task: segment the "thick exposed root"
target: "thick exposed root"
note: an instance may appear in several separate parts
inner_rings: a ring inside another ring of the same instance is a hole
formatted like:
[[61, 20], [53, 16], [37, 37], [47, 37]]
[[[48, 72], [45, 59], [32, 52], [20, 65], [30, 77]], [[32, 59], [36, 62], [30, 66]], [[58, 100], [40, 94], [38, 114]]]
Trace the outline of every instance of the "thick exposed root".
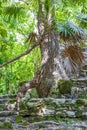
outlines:
[[32, 88], [35, 88], [37, 85], [35, 78], [32, 80], [27, 82], [27, 80], [25, 83], [21, 84], [21, 86], [19, 88], [17, 95], [16, 108], [18, 111], [19, 109], [19, 104], [20, 100], [24, 97], [27, 91]]

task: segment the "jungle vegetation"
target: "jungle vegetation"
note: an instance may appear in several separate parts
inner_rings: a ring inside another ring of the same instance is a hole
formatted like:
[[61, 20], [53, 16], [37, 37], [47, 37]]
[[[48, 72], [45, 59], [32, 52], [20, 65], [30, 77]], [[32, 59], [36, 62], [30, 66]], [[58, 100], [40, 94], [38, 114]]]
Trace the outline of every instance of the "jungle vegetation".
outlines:
[[[20, 82], [25, 82], [30, 80], [35, 81], [38, 87], [37, 88], [38, 93], [40, 97], [44, 97], [48, 95], [50, 87], [51, 87], [53, 80], [53, 75], [52, 75], [55, 68], [54, 67], [54, 59], [58, 54], [59, 56], [59, 44], [64, 44], [64, 45], [68, 44], [68, 46], [63, 53], [63, 58], [64, 58], [68, 57], [70, 61], [69, 60], [68, 64], [70, 63], [71, 67], [68, 67], [72, 70], [69, 72], [76, 71], [78, 65], [82, 63], [83, 57], [80, 48], [85, 47], [87, 47], [86, 39], [87, 37], [87, 0], [79, 0], [75, 1], [71, 0], [0, 0], [0, 94], [13, 94], [17, 92], [19, 87]], [[73, 61], [75, 64], [71, 64]]]

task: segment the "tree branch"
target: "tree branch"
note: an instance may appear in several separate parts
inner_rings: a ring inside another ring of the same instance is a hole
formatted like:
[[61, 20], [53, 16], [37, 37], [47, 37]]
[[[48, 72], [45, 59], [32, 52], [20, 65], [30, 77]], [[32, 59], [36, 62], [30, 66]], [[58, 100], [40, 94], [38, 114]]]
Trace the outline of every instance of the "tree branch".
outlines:
[[28, 54], [35, 48], [40, 44], [38, 43], [33, 45], [30, 47], [30, 48], [21, 54], [12, 59], [11, 59], [8, 61], [0, 65], [0, 68], [2, 68], [2, 67], [15, 61]]

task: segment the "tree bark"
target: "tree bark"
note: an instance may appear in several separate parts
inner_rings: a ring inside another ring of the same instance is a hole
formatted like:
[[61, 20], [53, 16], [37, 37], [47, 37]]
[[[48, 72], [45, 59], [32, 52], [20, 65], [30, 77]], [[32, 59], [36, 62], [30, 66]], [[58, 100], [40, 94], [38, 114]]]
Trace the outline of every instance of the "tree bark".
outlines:
[[[52, 87], [54, 78], [53, 73], [55, 69], [55, 65], [54, 60], [58, 53], [59, 48], [58, 39], [57, 33], [55, 31], [52, 27], [53, 24], [52, 19], [52, 12], [53, 7], [50, 8], [49, 6], [50, 5], [47, 5], [49, 9], [48, 13], [45, 7], [45, 4], [47, 4], [43, 1], [45, 0], [39, 0], [39, 9], [38, 13], [39, 11], [38, 20], [38, 26], [39, 36], [43, 38], [44, 38], [42, 42], [41, 41], [40, 46], [42, 57], [42, 66], [39, 73], [39, 81], [38, 79], [39, 83], [37, 87], [36, 87], [39, 97], [47, 97], [51, 88]], [[50, 9], [51, 9], [51, 12], [50, 10]], [[51, 0], [50, 1], [51, 3]]]
[[[42, 0], [38, 0], [39, 5], [38, 16], [38, 28], [39, 38], [43, 40], [40, 40], [40, 44], [39, 42], [42, 58], [41, 67], [33, 79], [33, 80], [23, 84], [19, 90], [18, 93], [17, 99], [18, 101], [23, 97], [27, 90], [35, 86], [38, 93], [39, 97], [47, 97], [53, 84], [55, 79], [54, 72], [58, 69], [59, 69], [58, 73], [60, 77], [60, 71], [62, 72], [60, 64], [57, 61], [59, 54], [59, 47], [58, 34], [56, 33], [54, 24], [55, 20], [55, 15], [53, 14], [54, 10], [54, 9], [53, 5], [52, 0], [45, 0], [47, 1]], [[47, 5], [48, 7], [46, 7], [46, 3], [44, 3], [48, 1], [51, 3]], [[52, 6], [49, 7], [49, 5], [50, 5]], [[64, 75], [64, 71], [63, 74], [61, 75]]]

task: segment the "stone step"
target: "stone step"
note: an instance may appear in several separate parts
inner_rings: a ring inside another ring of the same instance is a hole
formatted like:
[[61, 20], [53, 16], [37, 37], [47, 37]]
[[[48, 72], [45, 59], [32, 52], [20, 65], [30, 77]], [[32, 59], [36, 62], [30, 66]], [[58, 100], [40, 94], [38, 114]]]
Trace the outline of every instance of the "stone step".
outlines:
[[0, 111], [0, 117], [7, 116], [17, 115], [16, 114], [16, 112], [14, 111]]
[[7, 108], [7, 106], [3, 104], [0, 104], [0, 111], [8, 109]]
[[70, 97], [73, 98], [74, 98], [87, 97], [86, 94], [87, 96], [87, 87], [83, 87], [80, 86], [76, 87], [72, 87], [71, 90]]
[[86, 77], [74, 78], [72, 78], [72, 81], [79, 82], [85, 82], [83, 81], [87, 82], [87, 75]]
[[58, 98], [76, 98], [83, 97], [87, 97], [87, 77], [85, 78], [78, 78], [70, 80], [61, 80], [57, 81], [57, 82], [51, 89], [49, 95], [49, 97]]
[[[46, 116], [44, 117], [49, 116], [54, 116], [54, 117], [56, 116], [64, 118], [67, 117], [74, 118], [78, 117], [78, 118], [82, 117], [80, 118], [87, 118], [87, 99], [63, 99], [47, 98], [36, 98], [38, 99], [33, 98], [29, 100], [26, 99], [22, 99], [20, 102], [20, 109], [19, 113], [24, 116], [28, 115], [32, 117], [33, 119], [33, 117], [37, 117], [42, 116], [42, 117]], [[25, 103], [26, 101], [26, 105], [25, 107]]]
[[37, 121], [32, 123], [26, 122], [29, 124], [25, 125], [21, 124], [23, 123], [18, 123], [14, 121], [13, 123], [11, 120], [7, 120], [7, 119], [0, 122], [0, 127], [1, 125], [0, 130], [2, 127], [2, 130], [11, 130], [9, 129], [18, 130], [16, 129], [21, 130], [87, 130], [87, 121], [80, 120], [67, 118], [65, 119], [59, 119], [55, 121], [53, 120]]
[[5, 104], [6, 102], [11, 103], [15, 102], [16, 100], [16, 98], [0, 98], [0, 104]]
[[[63, 93], [62, 93], [58, 92], [60, 93], [56, 95], [58, 95], [58, 98], [67, 98], [76, 99], [82, 97], [83, 98], [87, 97], [87, 87], [79, 86], [74, 86], [76, 87], [72, 87], [70, 91], [71, 92], [65, 93], [64, 92], [62, 89]], [[52, 97], [51, 95], [50, 97]], [[67, 91], [68, 91], [68, 90], [67, 89]]]
[[15, 116], [17, 115], [11, 115], [9, 116], [0, 116], [0, 122], [9, 121], [14, 122]]
[[12, 103], [13, 104], [10, 103], [0, 104], [0, 111], [9, 110], [14, 110], [16, 105], [16, 102]]
[[13, 109], [14, 106], [13, 106], [16, 101], [16, 95], [2, 95], [4, 96], [0, 96], [0, 111], [6, 110], [10, 109], [8, 110]]
[[26, 129], [31, 130], [87, 130], [87, 121], [77, 121], [69, 119], [68, 120], [66, 119], [64, 123], [64, 120], [63, 122], [61, 118], [60, 121], [57, 122], [52, 120], [48, 121], [48, 120], [43, 121], [39, 121], [31, 123], [26, 127], [28, 128], [23, 128], [21, 124], [20, 128], [18, 125], [17, 128], [14, 130], [18, 129], [19, 130], [28, 130]]
[[[4, 130], [5, 129], [7, 129], [7, 125], [6, 128], [5, 128], [5, 124], [9, 123], [8, 127], [9, 125], [8, 129], [11, 129], [11, 127], [15, 130], [34, 130], [38, 129], [49, 130], [58, 130], [56, 129], [64, 130], [62, 129], [69, 130], [87, 130], [87, 99], [81, 99], [83, 98], [76, 99], [66, 98], [68, 99], [60, 98], [56, 98], [58, 99], [52, 98], [31, 98], [31, 99], [24, 97], [20, 102], [20, 109], [19, 114], [26, 117], [22, 117], [22, 121], [21, 123], [17, 123], [16, 120], [17, 119], [16, 116], [18, 116], [16, 111], [12, 110], [5, 110], [6, 107], [7, 109], [7, 104], [4, 103], [8, 103], [8, 105], [14, 105], [9, 102], [14, 103], [16, 98], [15, 97], [5, 96], [1, 97], [0, 95], [0, 102], [1, 100], [0, 109], [1, 107], [0, 114], [0, 124], [0, 129]], [[25, 118], [27, 118], [27, 124], [29, 125], [25, 126], [23, 124], [23, 119], [25, 123]], [[86, 120], [82, 121], [84, 120], [78, 121], [76, 121], [76, 118], [81, 118]], [[45, 119], [45, 121], [40, 121], [40, 118]], [[68, 121], [63, 121], [61, 120], [66, 120], [68, 117]], [[31, 124], [31, 120], [32, 118], [33, 122]], [[59, 119], [57, 118], [60, 118], [60, 121], [58, 121]], [[53, 120], [51, 120], [51, 116], [52, 118]], [[26, 101], [26, 106], [25, 104]], [[29, 115], [29, 119], [28, 117]], [[18, 119], [20, 120], [20, 118]], [[56, 119], [56, 121], [54, 120]], [[48, 121], [49, 120], [51, 121]]]
[[16, 98], [17, 95], [15, 94], [11, 94], [13, 95], [4, 95], [0, 96], [0, 99], [12, 98], [10, 99], [15, 98]]

